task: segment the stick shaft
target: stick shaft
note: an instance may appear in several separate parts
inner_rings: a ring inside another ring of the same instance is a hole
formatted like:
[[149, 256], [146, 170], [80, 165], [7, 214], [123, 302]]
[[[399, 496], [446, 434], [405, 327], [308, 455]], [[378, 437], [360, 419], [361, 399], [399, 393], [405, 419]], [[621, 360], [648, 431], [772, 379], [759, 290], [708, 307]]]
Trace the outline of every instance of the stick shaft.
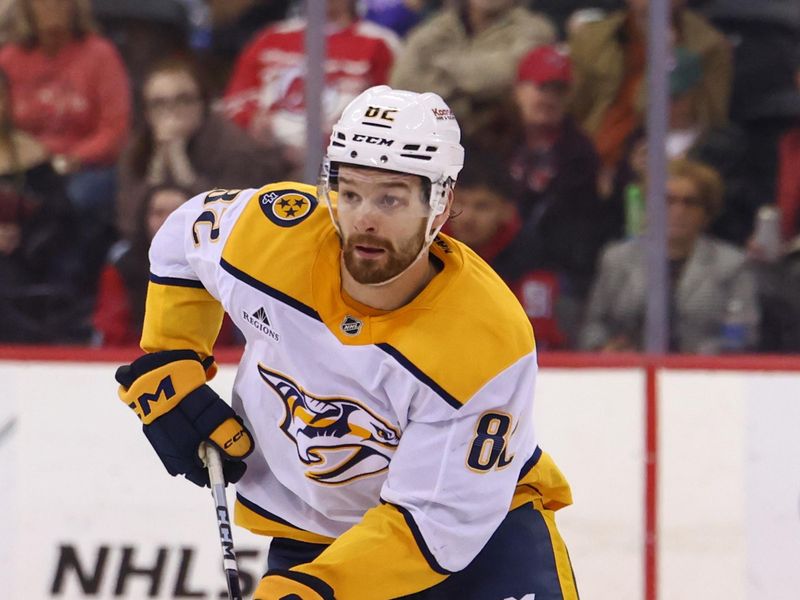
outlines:
[[217, 449], [209, 444], [203, 444], [201, 451], [208, 469], [212, 496], [215, 504], [215, 511], [218, 527], [222, 552], [223, 564], [227, 580], [229, 600], [242, 600], [238, 574], [238, 569], [233, 542], [231, 522], [229, 516], [225, 491], [225, 484], [221, 458]]

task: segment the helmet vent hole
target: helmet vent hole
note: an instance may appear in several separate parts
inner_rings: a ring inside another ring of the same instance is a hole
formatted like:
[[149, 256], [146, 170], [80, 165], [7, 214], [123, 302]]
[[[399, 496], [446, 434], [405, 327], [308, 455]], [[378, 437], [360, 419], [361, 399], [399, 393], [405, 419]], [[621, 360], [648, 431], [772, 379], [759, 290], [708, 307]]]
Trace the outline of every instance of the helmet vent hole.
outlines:
[[355, 150], [350, 152], [350, 157], [352, 158], [356, 158], [358, 155], [357, 150], [356, 152]]
[[427, 146], [425, 151], [428, 152], [435, 152], [439, 149], [435, 146]]
[[403, 146], [403, 150], [406, 151], [418, 151], [421, 145], [417, 144], [407, 144]]

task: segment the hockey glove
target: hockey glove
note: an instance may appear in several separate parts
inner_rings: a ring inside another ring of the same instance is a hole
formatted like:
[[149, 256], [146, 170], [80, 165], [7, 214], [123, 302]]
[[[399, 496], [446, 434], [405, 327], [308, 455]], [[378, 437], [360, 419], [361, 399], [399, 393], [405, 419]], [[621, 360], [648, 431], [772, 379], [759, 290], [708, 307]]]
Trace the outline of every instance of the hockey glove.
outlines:
[[333, 590], [321, 580], [311, 575], [300, 572], [271, 570], [263, 578], [256, 589], [253, 600], [334, 600]]
[[120, 386], [119, 395], [122, 401], [134, 411], [143, 423], [143, 431], [169, 473], [174, 476], [181, 474], [198, 486], [209, 486], [209, 476], [198, 455], [201, 442], [210, 442], [220, 450], [223, 461], [223, 469], [226, 482], [237, 482], [245, 472], [246, 465], [243, 461], [253, 449], [252, 436], [235, 412], [206, 383], [206, 370], [197, 353], [190, 350], [173, 350], [147, 354], [117, 370], [115, 377]]

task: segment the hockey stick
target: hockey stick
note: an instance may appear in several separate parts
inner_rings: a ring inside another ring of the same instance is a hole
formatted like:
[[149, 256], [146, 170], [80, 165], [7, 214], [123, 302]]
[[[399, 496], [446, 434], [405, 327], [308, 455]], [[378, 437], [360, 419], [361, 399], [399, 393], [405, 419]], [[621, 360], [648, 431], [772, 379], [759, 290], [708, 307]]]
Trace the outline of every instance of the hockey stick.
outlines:
[[223, 567], [226, 573], [229, 600], [242, 600], [235, 552], [225, 490], [225, 484], [221, 460], [218, 450], [210, 444], [204, 443], [200, 445], [199, 454], [208, 469], [212, 496], [214, 501], [223, 559]]

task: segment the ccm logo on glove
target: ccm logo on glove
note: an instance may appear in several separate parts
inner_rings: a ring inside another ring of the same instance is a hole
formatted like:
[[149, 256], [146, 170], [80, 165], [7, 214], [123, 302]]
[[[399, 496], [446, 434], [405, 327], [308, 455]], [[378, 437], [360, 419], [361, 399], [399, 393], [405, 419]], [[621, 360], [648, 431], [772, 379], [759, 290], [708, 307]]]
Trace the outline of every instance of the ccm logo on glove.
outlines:
[[253, 444], [248, 430], [236, 419], [229, 419], [221, 425], [211, 434], [210, 439], [229, 456], [243, 458], [251, 452]]
[[170, 474], [175, 475], [182, 474], [198, 485], [208, 485], [208, 474], [197, 454], [200, 443], [209, 441], [218, 447], [222, 453], [224, 474], [227, 482], [237, 482], [245, 472], [246, 465], [243, 461], [253, 449], [252, 437], [235, 411], [206, 384], [206, 366], [195, 351], [175, 350], [147, 354], [117, 370], [116, 379], [120, 383], [119, 396], [124, 403], [131, 408], [143, 424], [143, 431]]
[[153, 394], [147, 393], [142, 394], [138, 399], [138, 405], [135, 401], [128, 405], [142, 418], [149, 416], [151, 411], [150, 407], [150, 403], [158, 401], [163, 393], [166, 401], [175, 396], [175, 390], [170, 376], [166, 376], [159, 384], [157, 389]]
[[190, 393], [206, 384], [205, 370], [199, 360], [176, 360], [160, 366], [142, 374], [126, 389], [122, 386], [119, 391], [120, 396], [136, 414], [144, 424], [149, 424], [173, 409]]

